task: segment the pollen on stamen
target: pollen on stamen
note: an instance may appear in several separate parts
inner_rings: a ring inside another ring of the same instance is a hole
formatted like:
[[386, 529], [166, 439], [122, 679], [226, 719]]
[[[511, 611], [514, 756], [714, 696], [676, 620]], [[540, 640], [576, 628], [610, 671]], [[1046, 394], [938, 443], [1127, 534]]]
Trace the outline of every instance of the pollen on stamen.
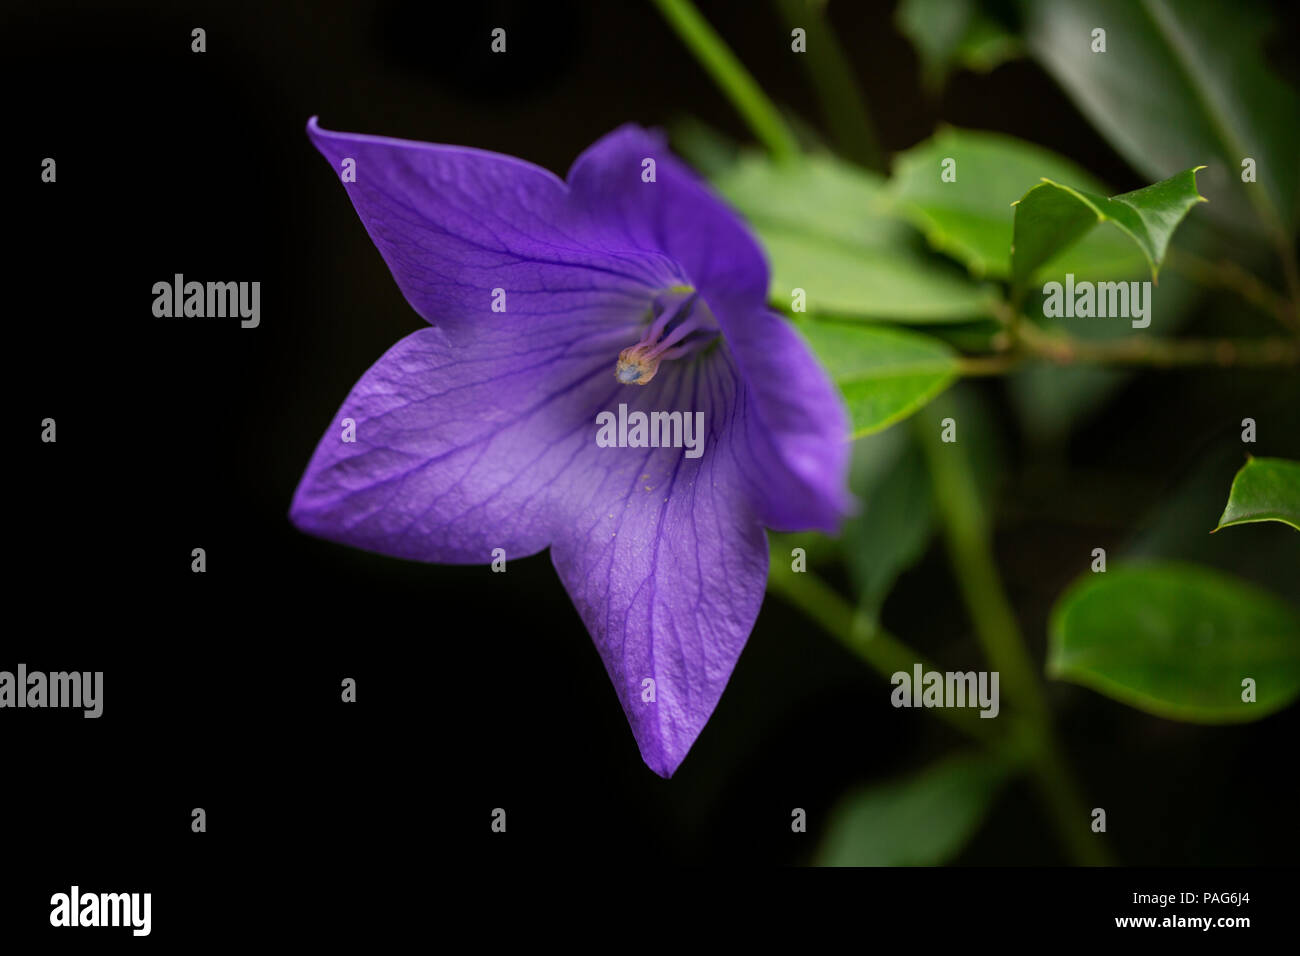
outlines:
[[655, 376], [660, 364], [660, 360], [646, 355], [644, 346], [639, 343], [622, 350], [616, 364], [616, 378], [620, 383], [628, 385], [645, 385]]
[[618, 381], [626, 385], [645, 385], [654, 378], [662, 362], [682, 358], [706, 348], [719, 334], [711, 313], [693, 289], [675, 288], [655, 299], [648, 317], [649, 321], [639, 341], [621, 351], [616, 364], [615, 374]]

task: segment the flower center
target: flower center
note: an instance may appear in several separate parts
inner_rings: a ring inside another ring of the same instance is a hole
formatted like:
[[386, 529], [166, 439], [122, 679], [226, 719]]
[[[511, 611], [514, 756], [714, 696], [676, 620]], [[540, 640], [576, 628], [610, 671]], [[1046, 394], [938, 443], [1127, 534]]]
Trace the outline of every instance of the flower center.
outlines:
[[656, 296], [650, 312], [651, 319], [641, 340], [619, 352], [615, 373], [619, 382], [626, 385], [645, 385], [655, 376], [662, 361], [680, 358], [703, 349], [714, 341], [720, 333], [712, 314], [697, 292], [687, 289], [674, 289]]

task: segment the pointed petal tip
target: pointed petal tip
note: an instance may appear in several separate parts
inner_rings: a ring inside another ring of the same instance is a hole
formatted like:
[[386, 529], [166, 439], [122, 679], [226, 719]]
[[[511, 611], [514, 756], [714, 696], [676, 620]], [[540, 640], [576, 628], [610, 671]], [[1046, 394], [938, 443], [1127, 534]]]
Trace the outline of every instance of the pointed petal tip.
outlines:
[[685, 753], [675, 757], [668, 755], [661, 749], [654, 753], [648, 753], [643, 749], [641, 749], [642, 760], [648, 768], [659, 777], [665, 780], [671, 779], [686, 757]]
[[313, 114], [308, 120], [306, 124], [305, 131], [309, 139], [315, 143], [320, 139], [327, 136], [332, 135], [332, 131], [321, 128], [318, 114]]
[[312, 511], [304, 505], [302, 498], [303, 490], [301, 482], [295, 492], [289, 508], [286, 513], [286, 518], [295, 529], [304, 534], [315, 537], [320, 536], [317, 526], [312, 520]]
[[664, 768], [647, 765], [656, 775], [662, 779], [667, 780], [671, 779], [677, 767], [673, 766], [669, 768]]

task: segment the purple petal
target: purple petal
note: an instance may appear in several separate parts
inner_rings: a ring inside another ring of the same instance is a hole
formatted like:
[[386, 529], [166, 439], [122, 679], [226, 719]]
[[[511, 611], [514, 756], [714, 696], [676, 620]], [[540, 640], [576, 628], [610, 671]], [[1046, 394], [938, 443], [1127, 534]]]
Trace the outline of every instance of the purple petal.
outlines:
[[[566, 184], [544, 169], [512, 157], [474, 149], [323, 130], [312, 117], [307, 127], [310, 138], [340, 177], [362, 221], [408, 301], [424, 319], [444, 329], [455, 344], [486, 331], [501, 337], [555, 323], [599, 325], [608, 315], [644, 308], [650, 293], [685, 281], [670, 259], [655, 249], [609, 251], [583, 216], [574, 211]], [[495, 289], [505, 291], [505, 313], [492, 310]], [[348, 159], [354, 161], [355, 182], [342, 175]]]
[[[553, 561], [601, 655], [647, 765], [665, 777], [674, 773], [716, 706], [755, 621], [767, 579], [766, 539], [746, 491], [753, 461], [744, 433], [746, 391], [725, 351], [697, 363], [670, 363], [644, 388], [616, 384], [608, 345], [577, 340], [505, 354], [490, 345], [451, 346], [439, 329], [425, 329], [403, 339], [360, 379], [321, 441], [295, 495], [290, 517], [304, 531], [354, 546], [406, 558], [447, 563], [486, 563], [497, 546], [514, 559], [551, 545]], [[631, 411], [703, 411], [706, 431], [701, 458], [686, 458], [682, 448], [600, 448], [595, 443], [597, 411], [616, 410], [621, 402]], [[657, 683], [654, 703], [642, 702], [642, 683], [647, 676]], [[342, 441], [345, 418], [354, 421], [356, 442]]]
[[[569, 485], [565, 474], [594, 449], [594, 414], [623, 389], [613, 378], [614, 359], [624, 332], [593, 341], [579, 333], [545, 337], [539, 347], [517, 343], [512, 350], [484, 342], [452, 347], [440, 329], [424, 329], [401, 340], [358, 381], [321, 440], [295, 494], [289, 516], [300, 529], [321, 537], [394, 556], [439, 563], [489, 563], [495, 548], [504, 548], [508, 560], [538, 552], [550, 542], [553, 516]], [[355, 442], [344, 441], [344, 419], [355, 422]]]
[[[578, 157], [568, 175], [574, 202], [612, 241], [644, 252], [664, 251], [687, 271], [687, 281], [710, 301], [716, 297], [731, 297], [757, 307], [766, 299], [769, 272], [758, 244], [731, 209], [669, 151], [662, 136], [628, 124], [604, 136]], [[644, 160], [655, 160], [655, 182], [642, 181]]]
[[764, 309], [741, 311], [726, 302], [712, 303], [730, 352], [746, 385], [745, 418], [740, 425], [746, 437], [745, 449], [752, 458], [741, 474], [752, 486], [760, 519], [768, 528], [785, 531], [813, 529], [834, 533], [853, 503], [846, 489], [851, 448], [849, 419], [838, 391], [789, 321]]
[[[762, 525], [832, 529], [847, 506], [847, 420], [837, 394], [791, 325], [764, 308], [768, 272], [757, 246], [737, 219], [647, 132], [627, 126], [597, 143], [573, 165], [570, 185], [523, 161], [476, 150], [322, 131], [311, 121], [308, 132], [336, 171], [352, 159], [357, 181], [345, 183], [359, 214], [409, 302], [436, 326], [402, 340], [361, 378], [323, 437], [295, 494], [290, 517], [305, 531], [359, 547], [414, 560], [485, 564], [499, 547], [512, 559], [552, 547], [552, 559], [602, 657], [647, 765], [665, 777], [674, 773], [714, 709], [757, 616], [766, 581], [767, 551]], [[725, 337], [713, 353], [666, 363], [647, 387], [620, 387], [612, 376], [616, 355], [638, 339], [653, 293], [684, 284], [700, 289]], [[707, 437], [702, 458], [686, 458], [681, 448], [599, 448], [595, 441], [597, 411], [615, 411], [621, 402], [632, 410], [704, 412]], [[656, 159], [655, 183], [640, 179], [644, 158]], [[496, 288], [508, 296], [505, 313], [491, 309]], [[655, 681], [655, 701], [642, 700], [646, 679]]]
[[[598, 649], [647, 765], [664, 778], [673, 775], [715, 708], [751, 630], [761, 604], [767, 577], [767, 540], [745, 495], [736, 468], [746, 455], [733, 446], [744, 439], [733, 428], [741, 388], [731, 365], [723, 361], [707, 361], [659, 372], [664, 381], [659, 390], [627, 388], [618, 399], [632, 410], [703, 409], [707, 434], [702, 457], [689, 460], [680, 449], [601, 448], [575, 476], [569, 503], [552, 544], [552, 561]], [[654, 681], [654, 702], [643, 700], [647, 678]]]

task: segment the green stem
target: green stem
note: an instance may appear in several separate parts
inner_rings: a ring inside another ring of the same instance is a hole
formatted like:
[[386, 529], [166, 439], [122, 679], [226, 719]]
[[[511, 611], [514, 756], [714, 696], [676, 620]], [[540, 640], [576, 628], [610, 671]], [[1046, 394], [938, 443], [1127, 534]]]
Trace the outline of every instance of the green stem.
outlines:
[[1274, 243], [1278, 253], [1289, 295], [1288, 305], [1283, 322], [1295, 330], [1300, 331], [1300, 266], [1297, 262], [1297, 253], [1295, 243], [1291, 233], [1284, 228], [1279, 227], [1274, 234]]
[[961, 443], [940, 443], [935, 440], [941, 426], [934, 412], [917, 416], [919, 427], [925, 430], [919, 442], [925, 450], [934, 484], [934, 498], [943, 522], [943, 531], [960, 588], [989, 661], [1000, 671], [1002, 686], [1039, 721], [1047, 715], [1048, 707], [1024, 647], [1012, 607], [1001, 585], [991, 545], [991, 536], [972, 471]]
[[1196, 366], [1240, 367], [1292, 367], [1300, 365], [1300, 343], [1279, 338], [1244, 339], [1166, 339], [1143, 335], [1110, 340], [1082, 340], [1062, 334], [1045, 332], [1030, 322], [1022, 322], [1019, 329], [1019, 346], [1029, 355], [1063, 364], [1077, 363], [1163, 367]]
[[1231, 291], [1260, 310], [1272, 316], [1291, 331], [1300, 331], [1300, 322], [1294, 314], [1292, 304], [1239, 264], [1230, 260], [1209, 260], [1182, 249], [1172, 249], [1167, 260], [1168, 268], [1203, 286]]
[[994, 314], [1007, 330], [1007, 350], [990, 355], [962, 356], [957, 359], [958, 373], [968, 376], [997, 375], [1012, 371], [1028, 360], [1039, 359], [1061, 364], [1086, 364], [1164, 368], [1185, 367], [1222, 367], [1284, 368], [1300, 366], [1300, 343], [1286, 338], [1232, 339], [1168, 339], [1142, 335], [1105, 340], [1083, 340], [1058, 331], [1047, 331], [1028, 321], [1014, 322], [1018, 312], [1010, 302], [998, 301], [994, 303]]
[[[796, 572], [791, 569], [789, 555], [774, 550], [771, 555], [768, 587], [813, 620], [851, 652], [874, 670], [887, 678], [900, 671], [911, 674], [914, 664], [920, 663], [926, 671], [935, 669], [916, 651], [899, 639], [878, 627], [874, 627], [831, 587], [811, 572]], [[962, 733], [1009, 756], [1013, 749], [997, 734], [992, 722], [981, 718], [976, 711], [964, 708], [937, 708], [933, 712]]]
[[981, 501], [974, 472], [961, 443], [938, 443], [940, 422], [933, 404], [914, 419], [930, 467], [934, 488], [934, 498], [942, 523], [953, 570], [989, 664], [998, 671], [1011, 702], [1028, 714], [1037, 734], [1031, 760], [1032, 774], [1050, 810], [1061, 840], [1076, 862], [1102, 866], [1110, 861], [1104, 847], [1090, 831], [1087, 811], [1077, 792], [1071, 772], [1060, 753], [1046, 697], [1028, 653], [1013, 610], [998, 573], [992, 545], [992, 533]]
[[847, 158], [875, 171], [886, 172], [884, 159], [865, 100], [861, 94], [852, 71], [833, 30], [829, 28], [821, 4], [808, 0], [774, 0], [789, 28], [801, 27], [806, 32], [807, 51], [798, 55], [806, 67], [820, 103], [823, 119], [839, 151]]
[[1021, 365], [1028, 356], [1024, 351], [1013, 352], [983, 356], [959, 356], [956, 361], [958, 374], [967, 377], [995, 376], [1008, 373]]
[[718, 34], [700, 14], [690, 0], [653, 0], [661, 13], [741, 114], [757, 137], [777, 160], [786, 161], [795, 159], [800, 152], [797, 140], [772, 103]]

